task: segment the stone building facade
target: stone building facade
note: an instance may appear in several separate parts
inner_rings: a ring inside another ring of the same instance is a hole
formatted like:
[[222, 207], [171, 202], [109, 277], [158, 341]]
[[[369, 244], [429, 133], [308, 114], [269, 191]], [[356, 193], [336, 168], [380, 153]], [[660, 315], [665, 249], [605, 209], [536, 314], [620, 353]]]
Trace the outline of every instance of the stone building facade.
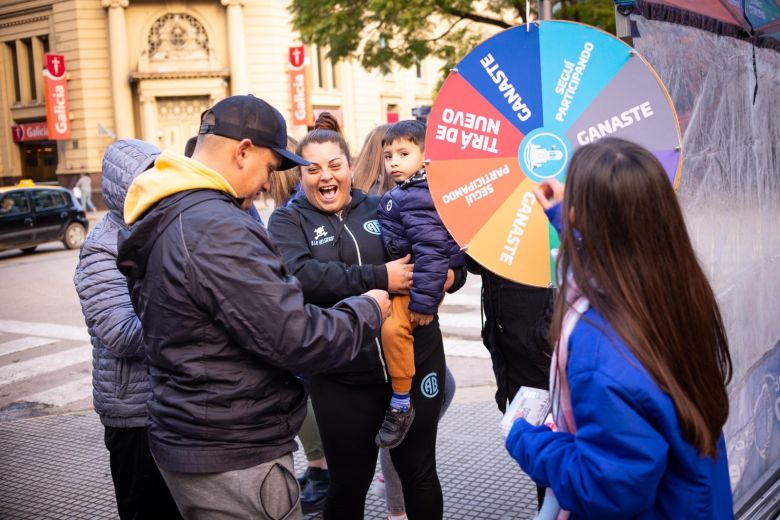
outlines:
[[[290, 119], [292, 104], [287, 51], [301, 41], [293, 31], [285, 0], [6, 0], [0, 3], [0, 184], [12, 184], [23, 178], [71, 186], [83, 171], [98, 179], [103, 151], [117, 138], [136, 137], [181, 152], [187, 139], [196, 133], [201, 112], [216, 101], [233, 94], [251, 93], [270, 102]], [[356, 152], [368, 131], [378, 124], [412, 117], [413, 108], [429, 106], [439, 74], [439, 64], [429, 59], [410, 69], [368, 72], [352, 61], [330, 64], [323, 49], [308, 45], [311, 101], [315, 114], [322, 110], [332, 111], [341, 119], [348, 142]], [[63, 55], [66, 66], [71, 138], [55, 141], [31, 131], [32, 138], [16, 142], [13, 127], [46, 122], [43, 80], [43, 55], [48, 52]], [[302, 136], [306, 126], [290, 126], [290, 135]]]

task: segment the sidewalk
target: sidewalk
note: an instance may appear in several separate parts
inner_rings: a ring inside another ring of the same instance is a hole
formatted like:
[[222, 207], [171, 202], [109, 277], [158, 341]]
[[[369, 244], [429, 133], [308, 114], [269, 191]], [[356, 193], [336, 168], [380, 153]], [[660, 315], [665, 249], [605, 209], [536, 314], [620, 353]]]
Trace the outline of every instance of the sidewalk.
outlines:
[[[32, 519], [117, 519], [107, 452], [103, 443], [103, 428], [94, 412], [81, 412], [77, 414], [31, 418], [0, 423], [0, 517], [17, 520]], [[502, 520], [531, 518], [535, 510], [535, 487], [506, 453], [498, 429], [499, 414], [492, 399], [486, 401], [484, 393], [478, 403], [456, 395], [456, 399], [440, 425], [438, 447], [438, 469], [444, 495], [444, 518], [448, 520]], [[366, 520], [385, 519], [383, 500], [369, 492], [366, 507]], [[296, 469], [299, 474], [306, 468], [302, 450], [295, 452]], [[319, 519], [320, 515], [309, 515], [307, 520]]]

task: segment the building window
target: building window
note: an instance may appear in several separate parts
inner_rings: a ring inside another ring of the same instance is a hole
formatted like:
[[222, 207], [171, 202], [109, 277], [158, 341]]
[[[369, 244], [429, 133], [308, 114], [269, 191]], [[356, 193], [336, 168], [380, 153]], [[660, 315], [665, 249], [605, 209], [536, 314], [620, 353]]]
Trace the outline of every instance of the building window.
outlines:
[[6, 44], [11, 54], [11, 62], [13, 71], [14, 87], [14, 97], [15, 103], [21, 103], [21, 90], [18, 60], [15, 42], [13, 41]]
[[316, 81], [316, 87], [321, 89], [332, 90], [336, 90], [340, 88], [337, 64], [328, 59], [327, 54], [327, 49], [314, 45], [313, 52], [315, 59], [313, 64], [314, 68], [313, 74]]
[[418, 57], [415, 61], [415, 66], [416, 78], [418, 79], [422, 79], [422, 65], [421, 61]]
[[324, 73], [323, 75], [322, 65], [323, 61], [322, 54], [323, 54], [320, 46], [315, 46], [316, 58], [317, 87], [321, 88], [325, 88]]
[[388, 104], [386, 108], [386, 119], [388, 124], [392, 124], [398, 122], [400, 119], [400, 117], [398, 105], [394, 104]]
[[9, 64], [12, 70], [5, 69], [6, 73], [13, 74], [13, 99], [15, 104], [25, 104], [33, 102], [41, 102], [43, 98], [43, 54], [49, 50], [48, 36], [34, 36], [12, 41], [5, 42], [10, 57]]
[[21, 40], [23, 47], [25, 48], [27, 61], [27, 70], [31, 96], [33, 100], [37, 100], [37, 93], [36, 84], [37, 76], [35, 68], [35, 63], [34, 56], [32, 38]]

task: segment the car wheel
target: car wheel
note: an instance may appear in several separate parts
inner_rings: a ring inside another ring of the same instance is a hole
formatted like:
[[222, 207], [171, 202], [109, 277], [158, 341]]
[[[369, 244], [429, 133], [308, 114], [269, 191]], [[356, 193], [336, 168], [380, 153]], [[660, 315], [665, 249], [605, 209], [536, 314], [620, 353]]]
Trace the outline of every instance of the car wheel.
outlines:
[[85, 240], [86, 236], [86, 230], [80, 223], [73, 223], [69, 224], [64, 233], [63, 243], [67, 249], [73, 249], [81, 247]]
[[37, 246], [31, 246], [33, 247], [29, 247], [21, 248], [22, 253], [27, 254], [29, 254], [33, 252], [37, 249]]

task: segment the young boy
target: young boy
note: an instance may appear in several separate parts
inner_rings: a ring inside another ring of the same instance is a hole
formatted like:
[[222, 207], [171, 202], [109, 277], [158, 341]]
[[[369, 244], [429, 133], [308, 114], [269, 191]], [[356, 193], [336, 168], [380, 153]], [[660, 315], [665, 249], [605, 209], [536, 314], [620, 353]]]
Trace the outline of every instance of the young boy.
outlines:
[[413, 281], [409, 295], [395, 295], [392, 301], [392, 313], [382, 328], [383, 349], [392, 381], [393, 395], [382, 426], [376, 437], [376, 444], [383, 448], [394, 448], [402, 442], [414, 418], [414, 411], [410, 398], [411, 385], [415, 370], [414, 352], [412, 331], [415, 326], [431, 323], [443, 298], [448, 268], [460, 268], [464, 263], [464, 254], [444, 227], [435, 209], [428, 187], [424, 163], [425, 125], [415, 120], [405, 120], [392, 125], [386, 132], [382, 141], [386, 171], [398, 185], [382, 197], [378, 213], [385, 248], [393, 260], [411, 253], [414, 264]]

